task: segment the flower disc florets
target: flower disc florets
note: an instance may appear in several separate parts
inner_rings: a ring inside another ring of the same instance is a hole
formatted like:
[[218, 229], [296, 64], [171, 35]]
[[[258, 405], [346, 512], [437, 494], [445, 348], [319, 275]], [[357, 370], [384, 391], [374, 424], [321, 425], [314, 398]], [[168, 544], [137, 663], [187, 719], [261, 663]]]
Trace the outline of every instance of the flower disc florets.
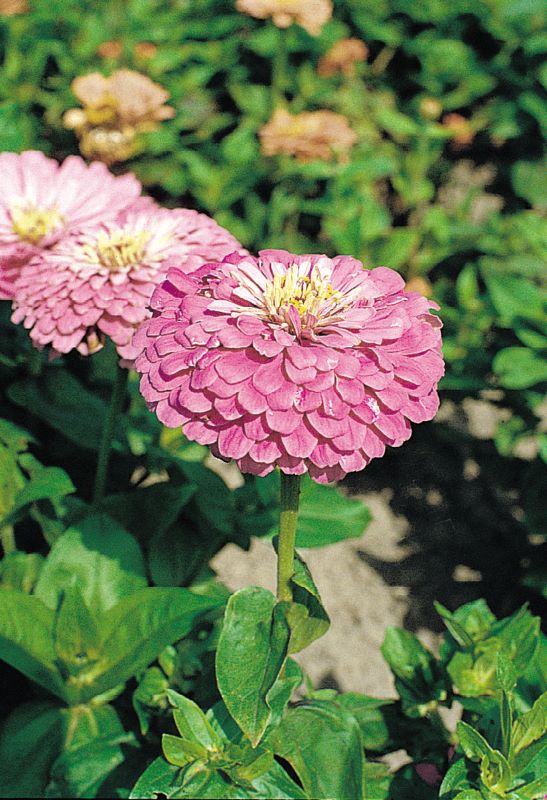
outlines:
[[133, 175], [117, 177], [111, 174], [103, 164], [96, 162], [88, 165], [79, 157], [69, 157], [61, 164], [37, 151], [27, 151], [20, 154], [0, 153], [0, 181], [2, 188], [0, 199], [0, 300], [13, 298], [14, 284], [22, 266], [41, 251], [54, 245], [65, 235], [88, 225], [115, 218], [119, 212], [135, 203], [141, 192], [141, 185]]
[[56, 353], [66, 353], [75, 348], [85, 356], [101, 348], [105, 336], [111, 336], [121, 357], [129, 361], [137, 354], [131, 342], [136, 326], [149, 316], [148, 306], [153, 290], [165, 277], [170, 259], [176, 258], [176, 264], [190, 271], [207, 259], [221, 257], [236, 250], [242, 251], [241, 245], [225, 230], [208, 217], [191, 210], [170, 211], [153, 207], [136, 212], [122, 213], [116, 221], [102, 223], [65, 237], [54, 247], [41, 253], [24, 266], [16, 283], [13, 322], [24, 322], [35, 345], [40, 348], [50, 344]]
[[231, 255], [221, 262], [209, 263], [189, 275], [174, 266], [152, 296], [153, 317], [140, 326], [133, 343], [141, 352], [135, 363], [141, 375], [141, 393], [163, 423], [173, 428], [181, 425], [188, 438], [210, 446], [215, 456], [236, 460], [242, 471], [264, 476], [276, 466], [289, 475], [307, 472], [318, 483], [341, 479], [347, 472], [363, 469], [371, 459], [382, 455], [386, 445], [398, 446], [411, 436], [410, 423], [432, 419], [438, 407], [436, 386], [443, 373], [439, 319], [429, 312], [436, 305], [419, 294], [404, 292], [404, 281], [396, 272], [382, 267], [367, 272], [359, 261], [349, 257], [301, 256], [273, 250], [260, 252], [259, 258]]

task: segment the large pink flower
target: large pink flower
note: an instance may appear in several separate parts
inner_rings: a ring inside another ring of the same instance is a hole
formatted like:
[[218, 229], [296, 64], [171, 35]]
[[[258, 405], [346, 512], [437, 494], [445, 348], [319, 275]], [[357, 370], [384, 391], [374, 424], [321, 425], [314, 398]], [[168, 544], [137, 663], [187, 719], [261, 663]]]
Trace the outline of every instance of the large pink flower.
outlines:
[[131, 361], [138, 352], [131, 343], [136, 326], [151, 315], [148, 308], [152, 292], [165, 276], [170, 259], [174, 258], [181, 269], [190, 271], [207, 260], [220, 258], [234, 251], [244, 252], [240, 244], [224, 229], [207, 216], [191, 210], [169, 210], [154, 207], [134, 212], [121, 212], [117, 220], [100, 224], [66, 236], [55, 246], [42, 252], [21, 268], [15, 291], [13, 322], [23, 322], [38, 349], [50, 344], [55, 353], [66, 353], [75, 348], [85, 356], [101, 348], [105, 335], [113, 340], [121, 357]]
[[80, 157], [70, 156], [61, 164], [37, 151], [27, 151], [20, 154], [0, 153], [0, 184], [2, 188], [0, 195], [0, 299], [12, 299], [15, 282], [22, 266], [43, 249], [51, 246], [67, 233], [86, 225], [115, 217], [118, 212], [132, 204], [141, 193], [141, 185], [133, 175], [114, 177], [103, 164], [98, 162], [87, 165]]
[[277, 465], [286, 474], [300, 474], [306, 471], [318, 482], [330, 482], [366, 466], [371, 459], [383, 455], [386, 445], [399, 446], [412, 435], [410, 423], [432, 419], [438, 407], [437, 384], [444, 371], [441, 353], [440, 320], [429, 312], [436, 305], [417, 293], [404, 292], [404, 281], [395, 271], [382, 267], [367, 272], [358, 260], [343, 256], [330, 259], [321, 255], [294, 256], [284, 251], [262, 251], [258, 259], [246, 256], [229, 256], [221, 263], [209, 263], [190, 275], [174, 267], [152, 296], [153, 317], [141, 326], [133, 341], [142, 351], [136, 360], [143, 395], [164, 425], [181, 426], [188, 438], [210, 446], [213, 453], [225, 459], [235, 459], [242, 471], [264, 476]]

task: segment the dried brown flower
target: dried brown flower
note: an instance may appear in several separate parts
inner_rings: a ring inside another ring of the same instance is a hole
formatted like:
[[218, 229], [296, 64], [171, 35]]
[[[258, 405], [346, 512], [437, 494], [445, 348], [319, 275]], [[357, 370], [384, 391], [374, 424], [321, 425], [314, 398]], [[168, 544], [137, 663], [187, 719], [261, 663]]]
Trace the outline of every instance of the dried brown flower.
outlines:
[[75, 130], [80, 141], [80, 150], [87, 158], [94, 158], [110, 164], [130, 158], [137, 151], [136, 137], [139, 132], [154, 130], [160, 121], [174, 117], [174, 108], [164, 105], [169, 96], [168, 92], [145, 75], [135, 71], [123, 69], [115, 72], [108, 78], [99, 73], [92, 73], [76, 78], [72, 84], [72, 90], [84, 108], [69, 109], [63, 116], [64, 127]]
[[318, 66], [318, 74], [322, 77], [329, 77], [339, 73], [349, 76], [355, 75], [355, 64], [366, 61], [369, 52], [366, 44], [358, 38], [347, 38], [337, 41], [320, 60]]
[[266, 19], [271, 17], [273, 22], [277, 27], [284, 28], [288, 27], [293, 23], [297, 23], [311, 35], [318, 36], [324, 24], [332, 18], [332, 0], [236, 0], [236, 6], [237, 10], [259, 19]]
[[158, 49], [156, 45], [150, 42], [139, 42], [134, 45], [133, 53], [135, 57], [144, 61], [150, 60], [156, 53]]
[[405, 287], [405, 291], [410, 292], [416, 292], [426, 297], [431, 297], [433, 292], [433, 287], [427, 279], [421, 276], [414, 276], [408, 280]]
[[27, 13], [29, 10], [29, 4], [27, 0], [0, 0], [0, 16], [10, 16]]
[[316, 159], [327, 161], [335, 157], [347, 160], [347, 153], [357, 141], [357, 136], [350, 126], [345, 116], [329, 111], [323, 110], [292, 115], [283, 108], [277, 108], [268, 123], [260, 129], [259, 134], [263, 154], [270, 156], [281, 154], [291, 155], [304, 162]]
[[425, 97], [420, 101], [419, 108], [420, 114], [424, 119], [433, 121], [438, 119], [442, 113], [442, 105], [439, 100], [432, 97]]
[[97, 53], [101, 58], [110, 59], [118, 59], [121, 55], [123, 51], [122, 43], [118, 40], [110, 40], [101, 43], [97, 48]]
[[110, 108], [114, 111], [118, 123], [132, 125], [142, 129], [142, 126], [174, 117], [174, 109], [164, 105], [170, 94], [162, 87], [143, 74], [132, 70], [122, 69], [116, 71], [108, 78], [99, 73], [92, 73], [76, 78], [72, 83], [72, 90], [87, 112], [90, 110]]
[[461, 149], [471, 144], [474, 138], [474, 133], [468, 119], [457, 113], [452, 112], [444, 115], [442, 119], [442, 125], [452, 133], [452, 142], [455, 149]]

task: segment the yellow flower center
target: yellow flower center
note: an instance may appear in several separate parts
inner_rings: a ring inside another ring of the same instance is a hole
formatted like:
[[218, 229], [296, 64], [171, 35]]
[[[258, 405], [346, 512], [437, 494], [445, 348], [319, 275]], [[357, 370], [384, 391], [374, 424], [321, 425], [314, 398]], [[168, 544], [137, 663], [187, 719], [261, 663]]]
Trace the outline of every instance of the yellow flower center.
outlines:
[[43, 209], [29, 206], [25, 207], [16, 207], [11, 209], [11, 222], [13, 232], [21, 239], [34, 245], [38, 244], [44, 237], [51, 233], [63, 223], [63, 217], [56, 208]]
[[84, 256], [90, 261], [99, 263], [111, 271], [117, 271], [129, 266], [135, 265], [141, 262], [145, 254], [147, 244], [151, 237], [150, 233], [146, 231], [135, 232], [122, 229], [110, 235], [104, 232], [100, 232], [94, 245], [87, 244], [83, 246]]
[[333, 290], [332, 286], [321, 273], [316, 265], [309, 275], [300, 275], [296, 264], [289, 268], [285, 274], [275, 274], [273, 281], [268, 282], [264, 292], [264, 304], [270, 315], [276, 316], [279, 311], [293, 306], [302, 318], [310, 315], [318, 317], [323, 305], [330, 300], [333, 305], [342, 300], [342, 293]]

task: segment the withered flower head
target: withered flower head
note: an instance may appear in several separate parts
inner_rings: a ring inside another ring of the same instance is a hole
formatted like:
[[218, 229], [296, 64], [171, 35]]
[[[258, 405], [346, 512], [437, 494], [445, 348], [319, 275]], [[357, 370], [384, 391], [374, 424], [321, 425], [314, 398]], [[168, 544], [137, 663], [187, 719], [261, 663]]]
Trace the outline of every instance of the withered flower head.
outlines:
[[97, 48], [97, 53], [101, 58], [110, 59], [118, 59], [121, 55], [123, 51], [122, 43], [118, 40], [109, 40], [101, 43]]
[[414, 276], [407, 281], [405, 291], [417, 293], [426, 297], [431, 297], [433, 293], [433, 288], [430, 282], [425, 277], [419, 276]]
[[88, 158], [97, 159], [109, 164], [126, 160], [136, 153], [136, 135], [140, 132], [154, 130], [160, 121], [172, 118], [175, 113], [173, 108], [164, 104], [170, 94], [149, 78], [136, 71], [123, 69], [115, 71], [109, 78], [97, 72], [75, 78], [70, 87], [84, 108], [68, 109], [63, 118], [64, 126], [75, 131], [80, 140], [80, 151]]
[[444, 115], [442, 119], [442, 125], [452, 133], [452, 143], [455, 149], [461, 149], [471, 144], [474, 138], [474, 133], [468, 119], [457, 113], [452, 112]]
[[104, 107], [114, 107], [119, 123], [137, 126], [145, 125], [174, 117], [174, 108], [163, 105], [169, 97], [169, 93], [146, 76], [133, 70], [122, 69], [116, 71], [108, 78], [99, 73], [92, 73], [76, 78], [72, 83], [72, 90], [86, 110]]
[[339, 73], [349, 76], [355, 75], [355, 64], [366, 61], [369, 52], [366, 44], [358, 38], [347, 38], [337, 41], [320, 60], [318, 66], [318, 74], [322, 77], [329, 77]]
[[145, 61], [150, 60], [156, 54], [158, 49], [156, 45], [151, 42], [139, 42], [134, 45], [133, 53], [135, 57]]
[[332, 18], [332, 0], [236, 0], [236, 6], [237, 10], [259, 19], [266, 19], [271, 17], [274, 24], [280, 28], [287, 28], [293, 23], [297, 23], [313, 36], [318, 36], [324, 24]]
[[284, 154], [294, 156], [300, 161], [305, 162], [316, 159], [328, 161], [335, 157], [347, 160], [347, 153], [357, 141], [357, 136], [350, 126], [345, 116], [329, 111], [323, 110], [292, 115], [283, 108], [277, 108], [268, 123], [260, 129], [259, 134], [263, 154], [269, 156]]
[[432, 97], [425, 97], [420, 100], [419, 109], [421, 115], [424, 119], [433, 121], [438, 119], [442, 113], [442, 105], [439, 100]]
[[13, 16], [19, 14], [27, 13], [29, 10], [29, 5], [27, 0], [0, 0], [0, 16]]

